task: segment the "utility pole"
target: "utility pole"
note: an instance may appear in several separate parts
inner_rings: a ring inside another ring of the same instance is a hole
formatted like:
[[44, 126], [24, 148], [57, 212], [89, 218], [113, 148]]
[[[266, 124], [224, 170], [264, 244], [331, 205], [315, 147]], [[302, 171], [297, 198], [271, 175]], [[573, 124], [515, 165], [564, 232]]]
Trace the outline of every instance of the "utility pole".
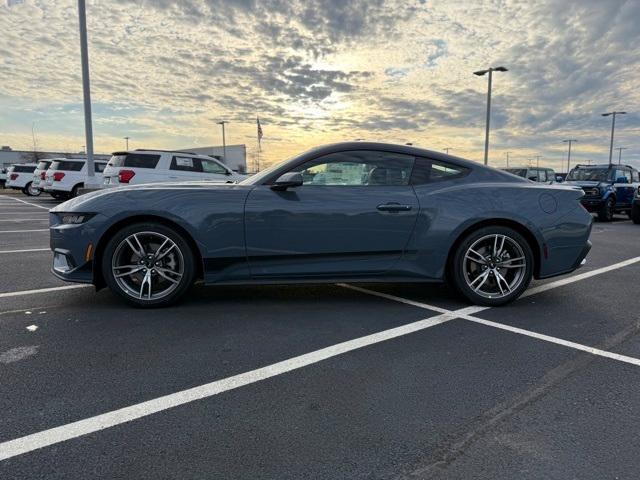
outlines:
[[538, 155], [534, 158], [536, 158], [536, 167], [539, 168], [539, 161], [541, 157], [542, 156]]
[[129, 141], [130, 137], [129, 136], [125, 136], [124, 138], [126, 142], [126, 149], [124, 150], [128, 151], [129, 149]]
[[443, 149], [446, 153], [448, 155], [449, 153], [449, 149], [450, 151], [451, 147], [447, 147]]
[[93, 142], [92, 121], [89, 72], [88, 47], [86, 19], [86, 11], [85, 0], [78, 0], [79, 25], [80, 35], [81, 58], [84, 102], [85, 132], [86, 142], [87, 170], [88, 179], [86, 187], [96, 187], [95, 176], [95, 171], [93, 153]]
[[568, 148], [567, 167], [567, 174], [569, 173], [570, 169], [571, 149], [572, 144], [573, 142], [577, 142], [577, 140], [573, 139], [567, 139], [562, 141], [564, 142], [562, 143], [568, 143]]
[[510, 152], [508, 150], [506, 153], [506, 165], [508, 169], [509, 167], [509, 156]]
[[489, 74], [488, 79], [487, 107], [486, 114], [485, 144], [484, 151], [484, 165], [488, 165], [489, 132], [490, 130], [490, 114], [491, 102], [492, 80], [492, 75], [493, 71], [505, 72], [509, 70], [502, 66], [499, 67], [491, 67], [487, 69], [474, 72], [473, 73], [478, 76], [483, 76], [487, 73]]
[[226, 147], [225, 128], [225, 124], [230, 123], [226, 121], [221, 121], [216, 123], [222, 126], [223, 149], [223, 161], [226, 165]]
[[618, 163], [620, 166], [621, 162], [621, 156], [622, 150], [628, 149], [624, 147], [619, 147], [615, 149], [619, 151], [619, 158]]
[[627, 113], [628, 112], [622, 111], [613, 111], [611, 112], [600, 114], [604, 117], [612, 115], [612, 124], [611, 133], [610, 146], [609, 161], [609, 165], [612, 165], [612, 157], [614, 137], [615, 125], [616, 115], [623, 115]]

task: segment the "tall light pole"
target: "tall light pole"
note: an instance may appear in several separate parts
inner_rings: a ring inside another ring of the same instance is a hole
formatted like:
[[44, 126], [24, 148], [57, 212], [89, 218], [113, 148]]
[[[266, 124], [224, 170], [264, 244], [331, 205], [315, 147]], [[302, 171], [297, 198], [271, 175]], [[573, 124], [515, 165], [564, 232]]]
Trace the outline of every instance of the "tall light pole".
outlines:
[[90, 85], [88, 51], [85, 0], [78, 0], [79, 26], [80, 36], [81, 58], [83, 87], [85, 128], [88, 182], [86, 186], [91, 187], [95, 186], [95, 173], [93, 153], [92, 115], [91, 110]]
[[541, 156], [539, 155], [537, 156], [536, 157], [536, 167], [539, 168], [539, 163]]
[[488, 165], [488, 151], [489, 141], [490, 119], [491, 96], [492, 86], [492, 75], [493, 71], [505, 72], [509, 70], [502, 66], [498, 67], [492, 67], [488, 69], [473, 72], [474, 74], [479, 76], [483, 76], [487, 73], [489, 74], [488, 81], [487, 105], [486, 118], [485, 146], [484, 151], [484, 165]]
[[446, 153], [448, 155], [449, 153], [449, 149], [450, 151], [451, 147], [447, 147], [443, 149]]
[[225, 129], [225, 124], [230, 123], [226, 121], [221, 121], [216, 123], [222, 126], [223, 150], [223, 162], [226, 163], [226, 148]]
[[124, 138], [126, 142], [126, 149], [124, 150], [128, 151], [129, 149], [129, 141], [130, 137], [129, 136], [125, 136]]
[[577, 142], [577, 140], [573, 139], [567, 139], [562, 141], [564, 142], [562, 143], [568, 143], [568, 148], [567, 167], [567, 174], [569, 173], [570, 169], [571, 149], [572, 143]]
[[506, 154], [506, 165], [508, 169], [509, 167], [509, 157], [510, 151], [507, 151]]
[[612, 157], [614, 137], [616, 115], [623, 115], [627, 113], [628, 112], [622, 111], [613, 111], [611, 112], [600, 114], [604, 117], [611, 115], [612, 115], [612, 124], [611, 133], [610, 146], [609, 161], [609, 165], [613, 164], [612, 163]]
[[622, 150], [628, 149], [625, 147], [619, 147], [615, 149], [619, 151], [619, 156], [618, 163], [620, 166], [621, 162], [621, 156]]

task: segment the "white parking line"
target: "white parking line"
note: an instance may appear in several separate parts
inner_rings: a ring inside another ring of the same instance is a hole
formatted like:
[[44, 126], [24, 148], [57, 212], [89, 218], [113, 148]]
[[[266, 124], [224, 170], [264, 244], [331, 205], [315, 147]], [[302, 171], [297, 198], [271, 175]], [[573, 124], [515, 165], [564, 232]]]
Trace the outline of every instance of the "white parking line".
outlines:
[[50, 230], [48, 229], [32, 229], [28, 230], [4, 230], [6, 231], [0, 230], [0, 234], [5, 233], [19, 233], [38, 232], [47, 232]]
[[49, 248], [34, 248], [32, 249], [11, 250], [0, 250], [0, 254], [25, 253], [28, 252], [49, 252], [52, 250]]
[[[451, 311], [391, 295], [345, 284], [341, 286], [367, 294], [442, 313], [436, 316], [334, 345], [254, 370], [147, 401], [12, 440], [0, 443], [0, 461], [84, 435], [95, 432], [195, 401], [209, 397], [298, 369], [352, 351], [429, 328], [457, 318], [493, 327], [634, 365], [640, 366], [640, 360], [553, 337], [470, 316], [490, 307], [466, 307], [455, 311]], [[546, 288], [535, 290], [531, 295], [620, 268], [640, 261], [640, 256], [620, 263], [541, 286]], [[62, 287], [0, 294], [0, 298], [74, 288], [87, 287], [84, 285]]]
[[0, 443], [0, 461], [38, 449], [121, 424], [172, 408], [216, 395], [295, 370], [356, 350], [378, 343], [426, 329], [456, 318], [454, 314], [442, 314], [435, 317], [429, 318], [337, 344], [254, 370], [185, 390], [85, 419], [29, 435], [13, 440]]
[[12, 198], [12, 200], [14, 200], [20, 202], [24, 204], [33, 206], [39, 208], [49, 210], [49, 207], [36, 204], [32, 203], [16, 198]]
[[57, 291], [74, 289], [87, 288], [92, 287], [92, 285], [86, 284], [78, 284], [74, 285], [69, 285], [57, 287], [52, 287], [39, 289], [18, 291], [12, 292], [0, 293], [0, 298], [6, 298], [37, 294], [39, 294]]

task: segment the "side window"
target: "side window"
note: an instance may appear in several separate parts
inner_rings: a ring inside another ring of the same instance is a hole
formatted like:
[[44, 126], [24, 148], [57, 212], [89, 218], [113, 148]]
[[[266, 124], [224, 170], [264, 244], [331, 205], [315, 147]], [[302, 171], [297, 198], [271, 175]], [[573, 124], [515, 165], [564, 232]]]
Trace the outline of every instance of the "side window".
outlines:
[[625, 171], [625, 170], [620, 169], [616, 169], [614, 173], [614, 182], [618, 183], [622, 178], [626, 178]]
[[545, 182], [547, 181], [547, 177], [546, 170], [539, 169], [537, 170], [538, 180], [536, 181], [541, 182]]
[[100, 173], [102, 173], [104, 170], [106, 166], [106, 164], [102, 163], [94, 163], [94, 168], [95, 172]]
[[227, 170], [221, 165], [214, 160], [200, 159], [203, 173], [222, 174], [226, 174]]
[[193, 172], [202, 172], [202, 168], [201, 166], [200, 159], [190, 157], [182, 156], [173, 156], [170, 166], [170, 170]]
[[624, 171], [624, 175], [627, 179], [627, 181], [628, 183], [632, 183], [632, 173], [630, 170], [626, 169]]
[[441, 181], [449, 180], [461, 177], [467, 174], [469, 170], [466, 168], [444, 162], [437, 161], [424, 158], [417, 158], [413, 171], [411, 179], [411, 185], [417, 185]]
[[636, 183], [640, 182], [640, 172], [636, 171], [633, 171], [632, 174], [632, 179], [634, 183]]
[[395, 186], [408, 185], [414, 162], [414, 157], [410, 155], [378, 151], [364, 151], [354, 151], [338, 152], [315, 159], [297, 167], [294, 171], [300, 172], [303, 177], [303, 185], [346, 186]]

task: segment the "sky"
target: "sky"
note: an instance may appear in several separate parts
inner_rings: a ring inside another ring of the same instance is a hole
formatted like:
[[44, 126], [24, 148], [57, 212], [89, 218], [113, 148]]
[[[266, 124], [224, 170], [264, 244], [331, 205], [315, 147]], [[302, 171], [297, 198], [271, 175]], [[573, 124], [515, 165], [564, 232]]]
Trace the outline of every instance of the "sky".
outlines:
[[[135, 0], [86, 0], [95, 152], [104, 153], [124, 149], [126, 135], [130, 137], [130, 148], [174, 149], [222, 144], [219, 121], [226, 120], [226, 144], [247, 144], [250, 165], [256, 153], [256, 117], [260, 118], [263, 131], [261, 165], [266, 166], [320, 144], [359, 139], [418, 145], [480, 162], [483, 158], [487, 78], [473, 75], [474, 71], [503, 64], [510, 71], [494, 73], [489, 162], [504, 168], [508, 151], [511, 166], [536, 164], [566, 171], [567, 139], [577, 140], [572, 149], [572, 162], [608, 162], [611, 119], [600, 113], [625, 109], [629, 114], [617, 117], [614, 147], [624, 147], [623, 162], [640, 166], [640, 0], [498, 0], [476, 1], [428, 0], [412, 2], [405, 0]], [[15, 148], [77, 152], [85, 145], [77, 3], [72, 0], [0, 0], [0, 144]]]

